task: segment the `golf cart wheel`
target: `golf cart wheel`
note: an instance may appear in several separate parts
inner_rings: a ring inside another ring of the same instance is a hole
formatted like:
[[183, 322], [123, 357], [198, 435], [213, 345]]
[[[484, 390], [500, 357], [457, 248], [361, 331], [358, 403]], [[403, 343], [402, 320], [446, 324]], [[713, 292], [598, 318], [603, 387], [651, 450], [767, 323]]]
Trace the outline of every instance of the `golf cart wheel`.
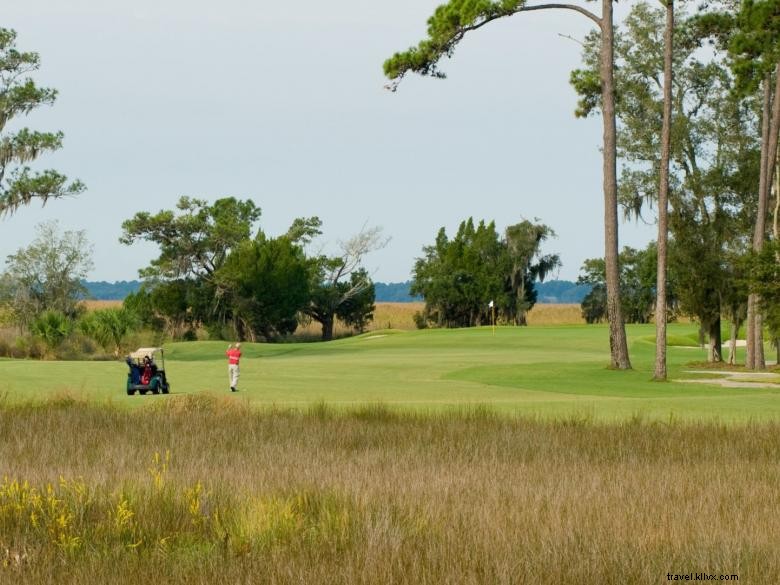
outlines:
[[138, 391], [140, 395], [146, 395], [148, 391], [147, 389], [139, 389]]
[[169, 394], [170, 390], [170, 386], [169, 384], [166, 384], [162, 385], [162, 393], [165, 394]]
[[127, 391], [127, 395], [131, 396], [135, 394], [135, 390], [130, 388], [128, 388]]
[[153, 384], [151, 387], [151, 393], [155, 395], [156, 395], [160, 393], [159, 384]]

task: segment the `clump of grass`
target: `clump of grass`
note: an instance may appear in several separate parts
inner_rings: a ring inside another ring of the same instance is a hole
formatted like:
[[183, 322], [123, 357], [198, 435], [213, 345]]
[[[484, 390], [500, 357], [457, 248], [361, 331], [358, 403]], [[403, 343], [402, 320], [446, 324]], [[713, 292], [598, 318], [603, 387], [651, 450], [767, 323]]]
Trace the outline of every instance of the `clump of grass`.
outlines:
[[354, 503], [349, 499], [334, 492], [303, 489], [285, 494], [275, 494], [251, 499], [236, 516], [235, 539], [237, 550], [246, 550], [253, 547], [265, 550], [272, 548], [295, 548], [299, 549], [326, 548], [332, 551], [343, 550], [355, 541], [358, 522], [358, 513]]
[[323, 400], [321, 400], [311, 404], [307, 410], [307, 414], [311, 417], [316, 419], [322, 421], [332, 418], [335, 414], [335, 410]]
[[388, 405], [381, 403], [372, 403], [356, 407], [348, 412], [354, 419], [368, 423], [373, 422], [388, 422], [397, 419], [400, 415], [399, 411], [392, 409]]
[[217, 416], [246, 410], [249, 405], [239, 400], [232, 400], [228, 397], [220, 396], [208, 393], [194, 393], [185, 395], [170, 396], [167, 400], [150, 404], [151, 408], [168, 416], [182, 417], [193, 416]]

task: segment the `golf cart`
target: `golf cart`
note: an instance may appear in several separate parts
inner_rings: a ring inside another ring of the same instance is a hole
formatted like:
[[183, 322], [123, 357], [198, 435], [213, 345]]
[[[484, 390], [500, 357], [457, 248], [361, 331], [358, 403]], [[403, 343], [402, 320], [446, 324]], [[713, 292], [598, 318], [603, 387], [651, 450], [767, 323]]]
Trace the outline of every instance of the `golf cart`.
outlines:
[[[127, 380], [127, 395], [134, 395], [137, 390], [139, 394], [145, 395], [148, 391], [154, 394], [168, 394], [170, 390], [165, 371], [163, 348], [140, 348], [126, 357], [126, 362], [130, 369]], [[160, 367], [155, 361], [159, 355]]]

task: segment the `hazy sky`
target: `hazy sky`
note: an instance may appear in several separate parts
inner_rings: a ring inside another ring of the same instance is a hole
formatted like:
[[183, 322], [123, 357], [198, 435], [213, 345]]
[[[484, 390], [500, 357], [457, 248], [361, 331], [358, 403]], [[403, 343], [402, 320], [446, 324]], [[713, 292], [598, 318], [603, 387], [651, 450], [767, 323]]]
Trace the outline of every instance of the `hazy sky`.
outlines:
[[[524, 219], [539, 218], [559, 234], [544, 249], [562, 256], [560, 278], [575, 279], [584, 258], [603, 256], [603, 207], [601, 191], [601, 121], [574, 119], [575, 95], [568, 83], [569, 71], [580, 64], [580, 45], [562, 35], [583, 38], [592, 22], [568, 10], [536, 12], [498, 21], [466, 37], [451, 60], [442, 63], [448, 80], [409, 76], [395, 94], [383, 89], [382, 61], [396, 51], [417, 43], [425, 34], [426, 20], [440, 0], [356, 0], [277, 2], [258, 1], [140, 0], [124, 3], [101, 0], [14, 0], [4, 5], [2, 26], [18, 30], [17, 47], [41, 53], [42, 66], [35, 79], [61, 92], [56, 105], [33, 112], [23, 123], [35, 129], [64, 131], [65, 145], [61, 152], [41, 159], [40, 167], [54, 168], [86, 183], [89, 190], [78, 198], [52, 202], [43, 209], [37, 203], [0, 222], [0, 259], [31, 242], [37, 222], [57, 218], [64, 229], [84, 229], [95, 246], [93, 280], [130, 280], [157, 252], [151, 244], [119, 245], [120, 224], [138, 211], [170, 210], [182, 194], [212, 200], [226, 195], [253, 199], [263, 210], [261, 226], [270, 236], [284, 232], [295, 217], [317, 215], [324, 221], [322, 245], [328, 251], [366, 224], [382, 226], [392, 242], [366, 259], [376, 281], [408, 280], [413, 263], [443, 225], [451, 235], [465, 217], [494, 219], [500, 229]], [[654, 237], [654, 226], [622, 224], [621, 245], [643, 246]]]

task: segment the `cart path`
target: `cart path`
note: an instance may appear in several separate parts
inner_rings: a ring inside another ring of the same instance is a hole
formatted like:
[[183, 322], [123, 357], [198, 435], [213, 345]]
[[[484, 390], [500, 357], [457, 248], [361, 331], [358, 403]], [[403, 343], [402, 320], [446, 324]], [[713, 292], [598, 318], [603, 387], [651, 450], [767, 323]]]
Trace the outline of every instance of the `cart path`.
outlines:
[[683, 373], [692, 374], [701, 374], [722, 376], [718, 378], [694, 379], [676, 379], [675, 382], [717, 385], [728, 388], [773, 388], [780, 389], [780, 375], [772, 372], [738, 372], [711, 370], [687, 370]]

